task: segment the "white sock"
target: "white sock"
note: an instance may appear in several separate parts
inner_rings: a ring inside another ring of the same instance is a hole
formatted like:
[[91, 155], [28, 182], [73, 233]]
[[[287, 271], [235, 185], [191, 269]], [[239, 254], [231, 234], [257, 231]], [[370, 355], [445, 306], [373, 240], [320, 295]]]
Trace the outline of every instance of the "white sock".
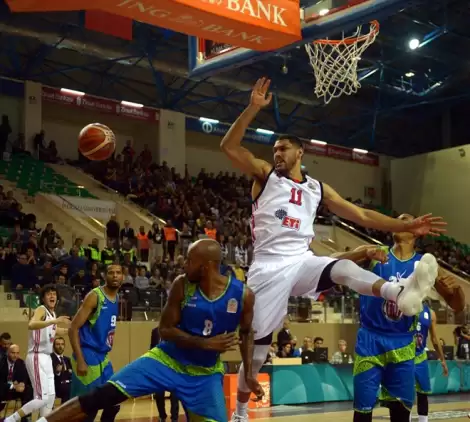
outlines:
[[419, 415], [418, 417], [418, 421], [421, 422], [428, 422], [428, 416]]
[[399, 284], [394, 282], [386, 282], [381, 286], [380, 293], [381, 297], [385, 299], [385, 300], [396, 301], [398, 295], [401, 291], [403, 287]]
[[46, 418], [45, 417], [41, 417], [37, 419], [36, 422], [47, 422]]
[[18, 422], [22, 419], [21, 418], [18, 412], [16, 412], [9, 416], [10, 417], [5, 418], [4, 422]]
[[235, 412], [237, 416], [243, 417], [247, 417], [249, 415], [247, 414], [248, 408], [248, 402], [244, 403], [241, 402], [237, 400], [236, 408]]

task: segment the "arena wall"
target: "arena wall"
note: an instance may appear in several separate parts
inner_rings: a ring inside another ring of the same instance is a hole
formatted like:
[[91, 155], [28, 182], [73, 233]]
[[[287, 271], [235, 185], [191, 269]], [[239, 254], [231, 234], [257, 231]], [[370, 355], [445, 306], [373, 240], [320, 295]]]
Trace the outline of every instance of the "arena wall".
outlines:
[[[150, 344], [151, 330], [156, 326], [156, 322], [118, 322], [116, 331], [114, 348], [110, 355], [114, 368], [118, 370], [147, 351]], [[292, 335], [297, 337], [299, 347], [304, 336], [319, 337], [324, 338], [324, 346], [329, 348], [330, 355], [337, 350], [338, 340], [343, 339], [347, 341], [349, 350], [353, 351], [358, 326], [353, 324], [327, 324], [291, 323], [290, 328]], [[27, 342], [28, 334], [26, 322], [0, 322], [0, 332], [9, 332], [12, 336], [13, 341], [20, 345], [21, 356], [24, 357], [27, 349]], [[443, 338], [448, 345], [453, 345], [453, 331], [456, 325], [437, 325], [438, 338]], [[241, 361], [239, 351], [226, 353], [222, 359], [228, 361]], [[66, 336], [67, 349], [65, 355], [71, 355], [70, 341]]]
[[470, 215], [470, 202], [467, 197], [467, 188], [470, 183], [470, 149], [468, 145], [462, 147], [458, 147], [391, 161], [392, 206], [399, 212], [407, 212], [417, 215], [429, 213], [444, 217], [448, 224], [448, 235], [462, 242], [470, 243], [470, 227], [466, 221], [466, 216]]

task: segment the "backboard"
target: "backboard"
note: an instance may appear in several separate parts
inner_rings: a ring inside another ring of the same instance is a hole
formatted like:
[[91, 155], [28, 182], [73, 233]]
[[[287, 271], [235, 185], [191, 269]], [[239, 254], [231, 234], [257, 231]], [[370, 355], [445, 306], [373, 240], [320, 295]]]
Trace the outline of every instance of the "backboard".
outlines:
[[388, 17], [414, 2], [403, 0], [322, 0], [312, 5], [305, 5], [312, 0], [301, 1], [301, 5], [305, 6], [302, 10], [302, 40], [277, 50], [268, 52], [256, 51], [227, 44], [223, 44], [194, 37], [189, 37], [189, 75], [192, 77], [196, 76], [205, 77], [227, 70], [243, 66], [266, 58], [273, 55], [277, 55], [314, 40], [353, 30], [359, 25], [373, 20]]

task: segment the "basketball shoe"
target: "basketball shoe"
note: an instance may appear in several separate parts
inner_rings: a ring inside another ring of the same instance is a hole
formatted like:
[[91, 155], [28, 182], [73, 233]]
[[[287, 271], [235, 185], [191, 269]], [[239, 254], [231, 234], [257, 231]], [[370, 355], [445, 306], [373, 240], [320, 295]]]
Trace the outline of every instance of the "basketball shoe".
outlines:
[[398, 284], [401, 290], [397, 296], [396, 302], [399, 309], [407, 316], [414, 316], [420, 313], [423, 308], [422, 302], [429, 294], [433, 286], [438, 275], [438, 264], [436, 258], [432, 255], [427, 253], [423, 255], [420, 261], [416, 263], [414, 271], [412, 275], [405, 279], [400, 280]]

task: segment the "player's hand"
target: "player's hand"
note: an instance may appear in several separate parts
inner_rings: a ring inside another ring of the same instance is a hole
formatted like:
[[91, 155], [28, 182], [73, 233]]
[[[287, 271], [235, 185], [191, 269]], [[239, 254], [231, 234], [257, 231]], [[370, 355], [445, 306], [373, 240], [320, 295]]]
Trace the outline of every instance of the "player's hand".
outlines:
[[427, 235], [438, 236], [443, 233], [447, 231], [445, 227], [447, 224], [442, 217], [433, 217], [432, 214], [426, 214], [410, 221], [405, 223], [406, 231], [413, 233], [416, 236], [423, 236]]
[[70, 326], [71, 321], [69, 316], [61, 316], [56, 318], [56, 323], [66, 327]]
[[368, 260], [374, 261], [378, 261], [382, 263], [386, 263], [388, 260], [388, 255], [385, 250], [381, 247], [376, 246], [372, 246], [367, 248], [366, 249], [366, 255]]
[[272, 97], [272, 93], [268, 93], [269, 88], [270, 86], [271, 80], [263, 77], [263, 78], [258, 79], [253, 89], [251, 96], [250, 104], [254, 106], [260, 107], [264, 107], [268, 105], [271, 101]]
[[223, 334], [207, 339], [206, 348], [208, 350], [214, 351], [222, 353], [228, 351], [235, 350], [235, 346], [239, 345], [239, 340], [236, 333], [230, 333], [228, 334]]
[[88, 372], [88, 365], [83, 361], [78, 361], [77, 364], [77, 375], [82, 376], [86, 376]]
[[457, 282], [455, 277], [449, 274], [450, 275], [444, 275], [440, 277], [436, 280], [436, 287], [440, 286], [441, 287], [450, 291], [457, 289], [460, 287], [458, 283]]
[[256, 402], [262, 400], [265, 394], [264, 390], [256, 379], [252, 377], [249, 377], [245, 379], [246, 384], [250, 389], [256, 396], [256, 398], [252, 400]]
[[449, 373], [447, 365], [445, 361], [441, 361], [442, 371], [443, 369], [443, 375], [446, 377], [448, 377]]

